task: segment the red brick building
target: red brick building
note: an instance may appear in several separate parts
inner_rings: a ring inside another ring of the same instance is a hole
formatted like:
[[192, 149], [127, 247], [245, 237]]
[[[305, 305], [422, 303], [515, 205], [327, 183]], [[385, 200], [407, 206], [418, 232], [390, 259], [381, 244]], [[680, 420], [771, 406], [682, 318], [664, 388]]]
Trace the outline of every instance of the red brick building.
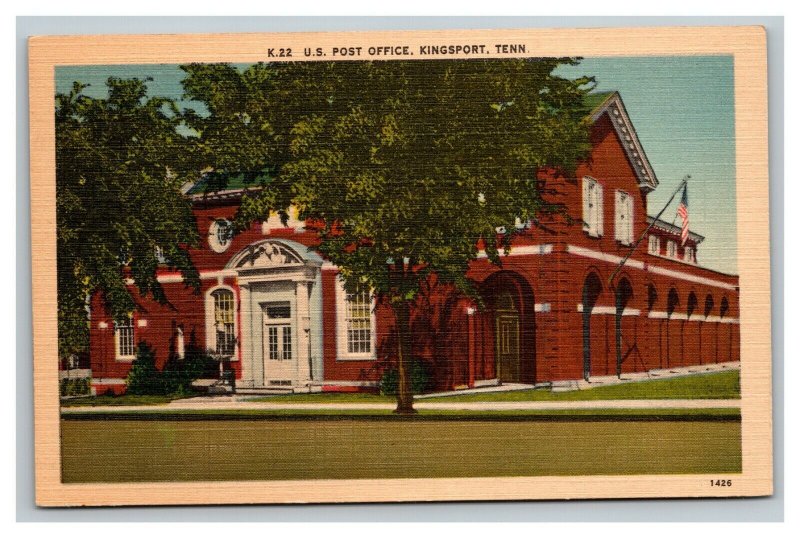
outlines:
[[[502, 382], [537, 383], [739, 360], [738, 278], [699, 266], [698, 249], [704, 238], [692, 232], [683, 247], [679, 228], [659, 219], [615, 277], [608, 280], [654, 218], [648, 216], [648, 196], [659, 184], [617, 92], [592, 95], [592, 152], [571, 180], [541, 175], [539, 180], [548, 201], [563, 204], [567, 215], [550, 215], [524, 230], [498, 268], [481, 255], [469, 271], [484, 300], [483, 309], [440, 287], [420, 301], [412, 320], [415, 358], [427, 363], [437, 389], [450, 389]], [[242, 192], [232, 180], [227, 191], [204, 195], [199, 184], [186, 191], [193, 203], [199, 231], [209, 241], [191, 253], [203, 283], [200, 295], [185, 287], [179, 274], [159, 274], [170, 304], [164, 306], [142, 297], [129, 324], [117, 325], [110, 318], [98, 295], [91, 304], [90, 354], [94, 388], [122, 392], [137, 342], [144, 341], [154, 347], [159, 365], [182, 356], [189, 347], [208, 349], [234, 372], [238, 389], [357, 390], [373, 388], [394, 354], [392, 314], [384, 307], [375, 307], [367, 292], [347, 293], [339, 281], [337, 269], [309, 248], [315, 237], [297, 220], [283, 227], [276, 215], [229, 240], [224, 230], [237, 209]]]

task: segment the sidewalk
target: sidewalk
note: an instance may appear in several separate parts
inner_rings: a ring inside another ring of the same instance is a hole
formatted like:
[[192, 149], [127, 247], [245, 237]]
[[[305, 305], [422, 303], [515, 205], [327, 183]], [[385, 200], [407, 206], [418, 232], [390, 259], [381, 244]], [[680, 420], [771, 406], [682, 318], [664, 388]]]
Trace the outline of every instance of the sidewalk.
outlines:
[[[630, 409], [699, 409], [740, 408], [742, 401], [731, 399], [674, 399], [672, 400], [600, 400], [555, 402], [551, 401], [511, 402], [415, 402], [414, 407], [419, 410], [467, 411], [508, 411]], [[237, 400], [233, 397], [219, 397], [217, 398], [196, 398], [174, 401], [167, 404], [140, 406], [86, 406], [65, 408], [61, 410], [62, 414], [79, 413], [138, 412], [204, 410], [224, 411], [247, 410], [282, 411], [286, 410], [375, 411], [393, 410], [396, 406], [395, 402], [377, 403], [278, 403], [245, 401]]]

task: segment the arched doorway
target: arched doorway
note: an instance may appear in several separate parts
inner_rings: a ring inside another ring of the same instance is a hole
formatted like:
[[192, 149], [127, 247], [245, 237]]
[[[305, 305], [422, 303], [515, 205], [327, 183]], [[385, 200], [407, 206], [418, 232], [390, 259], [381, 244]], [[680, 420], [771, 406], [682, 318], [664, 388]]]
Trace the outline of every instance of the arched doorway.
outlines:
[[648, 368], [663, 368], [664, 359], [663, 346], [663, 337], [662, 333], [663, 329], [663, 320], [654, 318], [653, 313], [658, 302], [658, 295], [657, 290], [654, 284], [651, 283], [647, 285], [647, 329], [648, 337], [647, 360]]
[[584, 283], [582, 297], [583, 337], [583, 378], [588, 381], [591, 374], [592, 339], [591, 336], [591, 319], [592, 311], [602, 290], [602, 285], [600, 279], [596, 273], [590, 273], [586, 278]]
[[619, 281], [616, 287], [615, 294], [615, 336], [616, 358], [616, 375], [621, 377], [622, 369], [622, 364], [627, 355], [627, 350], [623, 350], [623, 314], [626, 307], [633, 295], [633, 291], [629, 281], [625, 277]]
[[495, 308], [495, 335], [498, 378], [501, 382], [517, 382], [521, 381], [520, 370], [520, 324], [519, 311], [511, 294], [506, 292], [497, 297]]
[[717, 362], [727, 362], [731, 360], [731, 325], [726, 322], [725, 318], [729, 313], [729, 303], [727, 297], [723, 296], [720, 305], [720, 320], [718, 333], [719, 333]]
[[702, 324], [701, 333], [701, 341], [702, 363], [708, 363], [716, 362], [717, 332], [712, 324], [708, 322], [708, 317], [713, 314], [714, 306], [714, 300], [711, 294], [707, 294], [705, 301], [704, 312], [704, 316], [705, 320]]
[[669, 291], [667, 300], [666, 349], [666, 368], [676, 365], [674, 363], [680, 352], [680, 331], [676, 331], [675, 322], [672, 315], [675, 314], [676, 309], [679, 305], [679, 297], [676, 289], [672, 287]]
[[[208, 344], [221, 342], [222, 330], [233, 330], [236, 339], [222, 341], [240, 352], [241, 379], [236, 382], [242, 387], [253, 388], [308, 390], [312, 381], [322, 379], [322, 339], [315, 337], [322, 328], [322, 296], [318, 291], [322, 284], [321, 267], [324, 259], [304, 245], [287, 239], [267, 239], [250, 244], [231, 257], [225, 268], [236, 275], [238, 286], [238, 301], [230, 307], [226, 301], [215, 304], [218, 295], [207, 294], [206, 317]], [[214, 334], [216, 342], [210, 338]]]
[[689, 293], [687, 301], [687, 318], [684, 324], [684, 333], [682, 337], [684, 351], [683, 356], [684, 365], [690, 365], [699, 364], [701, 351], [700, 344], [701, 337], [700, 332], [701, 323], [694, 317], [698, 309], [698, 300], [696, 295], [693, 291]]
[[532, 288], [523, 276], [511, 271], [501, 271], [491, 276], [481, 287], [487, 310], [482, 314], [484, 331], [484, 353], [494, 355], [491, 367], [496, 378], [502, 383], [536, 383], [536, 371], [535, 302]]

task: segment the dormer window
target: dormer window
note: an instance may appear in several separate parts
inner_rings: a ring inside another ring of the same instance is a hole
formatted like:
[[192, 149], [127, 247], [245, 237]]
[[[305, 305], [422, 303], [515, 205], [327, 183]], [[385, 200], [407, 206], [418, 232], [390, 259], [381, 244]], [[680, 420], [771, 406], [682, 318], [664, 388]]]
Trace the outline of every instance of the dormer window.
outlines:
[[655, 235], [650, 235], [648, 239], [648, 253], [655, 255], [660, 255], [660, 238]]
[[689, 247], [687, 246], [684, 251], [684, 260], [688, 263], [696, 263], [695, 249], [693, 247]]
[[595, 179], [587, 176], [583, 178], [583, 230], [588, 233], [591, 237], [601, 237], [603, 234], [603, 186]]
[[154, 250], [154, 254], [158, 263], [158, 264], [163, 265], [167, 263], [167, 261], [163, 248], [159, 246], [155, 246]]
[[669, 240], [667, 243], [667, 248], [666, 253], [667, 257], [673, 258], [677, 258], [677, 244], [675, 241]]
[[633, 217], [633, 198], [625, 191], [619, 190], [615, 192], [615, 239], [624, 245], [630, 245], [634, 242]]

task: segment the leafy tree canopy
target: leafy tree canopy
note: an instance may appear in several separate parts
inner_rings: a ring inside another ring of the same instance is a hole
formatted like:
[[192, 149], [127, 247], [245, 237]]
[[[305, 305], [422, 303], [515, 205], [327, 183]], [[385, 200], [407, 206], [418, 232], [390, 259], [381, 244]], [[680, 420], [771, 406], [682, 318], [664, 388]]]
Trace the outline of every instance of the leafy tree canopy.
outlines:
[[188, 201], [182, 196], [180, 187], [189, 177], [184, 159], [191, 141], [175, 131], [182, 120], [174, 102], [161, 98], [147, 98], [147, 80], [108, 78], [108, 97], [92, 99], [83, 93], [86, 86], [76, 82], [70, 92], [56, 95], [57, 264], [59, 322], [59, 350], [62, 355], [85, 348], [87, 338], [86, 297], [95, 292], [102, 292], [115, 319], [119, 321], [135, 309], [134, 301], [126, 285], [126, 279], [133, 279], [139, 291], [161, 301], [167, 300], [154, 274], [159, 262], [155, 253], [158, 246], [167, 266], [182, 272], [190, 285], [199, 286], [199, 279], [186, 249], [198, 244], [199, 238]]
[[253, 178], [266, 168], [274, 171], [271, 182], [245, 196], [235, 223], [239, 230], [293, 204], [301, 217], [318, 225], [320, 251], [340, 268], [349, 285], [362, 284], [371, 287], [379, 299], [395, 309], [399, 334], [399, 410], [411, 410], [410, 389], [402, 358], [408, 356], [408, 308], [432, 272], [440, 282], [450, 283], [469, 296], [474, 292], [465, 275], [481, 244], [492, 262], [499, 264], [498, 245], [509, 246], [519, 223], [526, 223], [546, 207], [538, 190], [537, 173], [544, 169], [567, 174], [589, 150], [588, 124], [583, 99], [594, 81], [589, 78], [570, 80], [552, 74], [557, 66], [577, 59], [553, 59], [357, 62], [319, 62], [259, 64], [242, 71], [228, 65], [186, 65], [186, 97], [203, 102], [211, 115], [187, 114], [186, 121], [199, 135], [196, 157], [215, 168], [215, 188], [223, 188], [226, 175], [243, 172]]
[[[184, 66], [186, 97], [205, 103], [211, 115], [187, 114], [187, 123], [199, 133], [199, 156], [218, 173], [208, 188], [223, 188], [226, 175], [244, 172], [254, 179], [265, 169], [274, 170], [272, 182], [244, 199], [236, 222], [240, 230], [276, 211], [295, 205], [303, 218], [320, 224], [321, 251], [355, 280], [369, 284], [377, 293], [412, 299], [419, 281], [431, 272], [469, 292], [464, 276], [469, 261], [476, 257], [478, 244], [484, 244], [489, 258], [498, 263], [496, 229], [506, 229], [501, 242], [508, 243], [517, 229], [516, 224], [534, 218], [544, 207], [535, 177], [541, 169], [569, 172], [589, 149], [588, 126], [583, 99], [593, 79], [570, 80], [552, 75], [553, 68], [574, 58], [474, 61], [315, 62], [255, 65], [241, 72], [231, 65], [195, 64]], [[413, 279], [399, 283], [391, 278], [386, 264], [416, 268]]]

